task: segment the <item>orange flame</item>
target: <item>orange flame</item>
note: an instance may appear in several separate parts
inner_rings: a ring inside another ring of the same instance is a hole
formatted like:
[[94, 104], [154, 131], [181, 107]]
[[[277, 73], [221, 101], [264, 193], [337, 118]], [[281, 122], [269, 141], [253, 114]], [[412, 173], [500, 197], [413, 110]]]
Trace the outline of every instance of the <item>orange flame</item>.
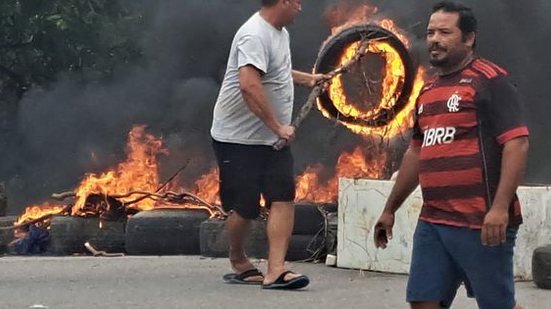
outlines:
[[[134, 190], [155, 192], [160, 185], [157, 155], [167, 154], [160, 139], [146, 133], [144, 126], [135, 126], [129, 134], [128, 151], [127, 160], [101, 175], [87, 174], [76, 190], [77, 198], [70, 214], [78, 216], [84, 215], [82, 210], [89, 195], [94, 194], [114, 195], [127, 193]], [[370, 149], [357, 147], [352, 153], [342, 153], [338, 160], [334, 175], [324, 180], [321, 176], [326, 168], [320, 165], [309, 166], [296, 180], [296, 202], [330, 203], [337, 201], [338, 177], [381, 179], [385, 177], [388, 155], [385, 149], [378, 147]], [[397, 102], [393, 94], [404, 82], [404, 66], [396, 50], [386, 42], [372, 42], [367, 48], [370, 53], [385, 57], [384, 76], [381, 87], [382, 99], [375, 110], [363, 111], [347, 100], [340, 75], [334, 78], [329, 88], [330, 96], [338, 110], [345, 115], [362, 119], [368, 119], [385, 109], [389, 109]], [[335, 34], [349, 27], [360, 24], [374, 23], [392, 32], [408, 47], [410, 41], [391, 19], [376, 19], [378, 11], [376, 7], [365, 4], [360, 6], [344, 5], [336, 7], [327, 15], [332, 27], [332, 33]], [[416, 99], [424, 83], [424, 70], [420, 69], [417, 73], [412, 93], [407, 104], [385, 127], [369, 127], [342, 123], [352, 131], [363, 136], [375, 136], [385, 138], [391, 138], [400, 134], [412, 127], [413, 123], [412, 113]], [[219, 168], [213, 168], [195, 182], [194, 188], [190, 191], [211, 204], [220, 204], [219, 193]], [[64, 210], [62, 206], [43, 205], [29, 207], [16, 223], [25, 223], [49, 214], [58, 214]], [[157, 206], [153, 200], [145, 199], [130, 207], [140, 210], [150, 210], [156, 208], [191, 208], [207, 210], [213, 217], [214, 211], [204, 206], [190, 205], [173, 205], [165, 203]], [[354, 42], [348, 46], [339, 61], [340, 65], [345, 64], [354, 56], [359, 46], [359, 42]], [[123, 203], [132, 200], [136, 197], [120, 198]], [[319, 107], [325, 116], [329, 117], [328, 113]], [[92, 159], [97, 160], [96, 156], [92, 153]]]
[[[404, 65], [397, 51], [387, 43], [375, 41], [370, 43], [367, 48], [369, 53], [383, 56], [385, 60], [384, 76], [381, 87], [382, 98], [375, 108], [367, 111], [362, 110], [346, 97], [341, 76], [335, 76], [329, 85], [328, 93], [336, 109], [342, 114], [346, 116], [364, 120], [369, 120], [384, 110], [390, 110], [396, 103], [397, 98], [394, 94], [400, 91], [405, 79], [405, 70]], [[378, 8], [367, 4], [354, 5], [342, 0], [339, 5], [332, 8], [326, 16], [332, 29], [332, 34], [334, 35], [350, 27], [369, 23], [378, 25], [396, 35], [407, 48], [410, 44], [407, 35], [397, 26], [393, 20], [387, 18], [381, 19], [376, 16]], [[341, 122], [345, 126], [353, 132], [365, 136], [376, 136], [384, 138], [392, 138], [410, 129], [413, 125], [412, 112], [414, 108], [416, 99], [424, 83], [424, 69], [419, 69], [416, 75], [412, 92], [406, 105], [386, 126], [373, 127]], [[347, 46], [338, 63], [341, 66], [349, 62], [357, 52], [361, 41], [351, 43]], [[331, 118], [330, 113], [324, 109], [318, 100], [318, 108], [326, 118]]]
[[[330, 97], [336, 109], [340, 111], [343, 115], [360, 119], [368, 120], [379, 114], [384, 109], [390, 109], [395, 105], [398, 98], [395, 95], [396, 91], [404, 81], [405, 69], [399, 54], [391, 45], [385, 42], [376, 42], [368, 45], [368, 52], [370, 53], [383, 55], [386, 59], [385, 70], [386, 74], [382, 83], [382, 90], [383, 96], [380, 102], [374, 109], [367, 111], [361, 111], [345, 95], [341, 77], [339, 76], [333, 78], [328, 91]], [[360, 46], [360, 42], [358, 41], [349, 45], [340, 61], [338, 65], [341, 66], [349, 62], [354, 56]]]
[[[94, 194], [112, 195], [123, 194], [136, 190], [155, 192], [159, 186], [159, 168], [156, 157], [161, 154], [167, 154], [167, 152], [162, 146], [162, 141], [152, 135], [145, 133], [145, 126], [136, 126], [129, 132], [128, 153], [128, 157], [126, 162], [121, 163], [114, 169], [100, 175], [92, 174], [86, 175], [77, 190], [75, 191], [78, 197], [72, 210], [72, 215], [82, 215], [82, 210], [89, 195]], [[135, 204], [131, 207], [140, 210], [150, 210], [154, 208], [155, 201], [149, 199], [145, 199]], [[129, 201], [136, 198], [131, 196], [119, 199], [123, 202]]]
[[[387, 125], [378, 127], [371, 127], [351, 124], [349, 123], [341, 123], [353, 132], [365, 136], [378, 136], [386, 138], [391, 138], [399, 135], [405, 132], [413, 126], [413, 120], [412, 113], [415, 107], [415, 102], [425, 82], [425, 71], [423, 68], [419, 68], [415, 80], [413, 90], [408, 102], [400, 112], [395, 115], [395, 116]], [[330, 116], [325, 113], [326, 117]]]
[[65, 208], [64, 206], [54, 205], [49, 204], [45, 203], [41, 205], [35, 205], [26, 207], [25, 212], [19, 216], [14, 225], [19, 225], [28, 222], [50, 215], [58, 215], [62, 213]]
[[296, 202], [331, 203], [337, 201], [338, 191], [338, 178], [343, 177], [356, 179], [361, 178], [381, 179], [385, 177], [385, 169], [387, 161], [387, 155], [385, 151], [380, 151], [373, 153], [372, 149], [368, 152], [358, 145], [352, 153], [342, 153], [337, 162], [336, 171], [335, 175], [325, 183], [321, 182], [318, 176], [324, 168], [318, 164], [307, 168], [305, 172], [296, 178]]
[[216, 167], [214, 167], [206, 174], [200, 177], [195, 183], [195, 194], [206, 201], [211, 204], [220, 204], [219, 193], [219, 169]]

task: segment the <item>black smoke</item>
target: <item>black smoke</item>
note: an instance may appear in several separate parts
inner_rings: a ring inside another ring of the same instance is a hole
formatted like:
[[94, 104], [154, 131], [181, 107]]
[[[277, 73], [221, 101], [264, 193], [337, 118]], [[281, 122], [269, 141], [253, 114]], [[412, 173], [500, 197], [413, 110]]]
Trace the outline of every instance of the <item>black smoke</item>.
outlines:
[[[127, 133], [134, 124], [147, 124], [150, 132], [163, 137], [171, 155], [163, 159], [163, 174], [165, 178], [191, 158], [191, 163], [183, 174], [182, 180], [192, 180], [210, 168], [213, 163], [209, 132], [212, 110], [224, 71], [230, 44], [236, 30], [257, 8], [260, 1], [240, 0], [167, 0], [163, 1], [141, 0], [147, 8], [142, 44], [144, 55], [140, 64], [118, 68], [113, 80], [84, 85], [76, 75], [61, 75], [54, 86], [47, 89], [35, 88], [28, 91], [20, 103], [16, 128], [0, 141], [1, 153], [0, 178], [7, 183], [10, 200], [9, 214], [19, 213], [24, 205], [44, 200], [53, 192], [73, 189], [85, 172], [100, 172], [123, 159]], [[527, 180], [533, 182], [551, 182], [551, 169], [545, 162], [551, 148], [544, 134], [551, 128], [546, 119], [547, 104], [546, 84], [551, 78], [550, 62], [546, 57], [551, 35], [551, 4], [545, 0], [529, 1], [466, 1], [475, 8], [480, 22], [479, 53], [508, 69], [526, 100], [532, 135], [530, 166]], [[359, 139], [316, 113], [310, 117], [298, 133], [295, 149], [297, 171], [314, 162], [332, 163], [343, 149], [351, 149]], [[320, 45], [330, 33], [323, 18], [324, 12], [338, 0], [303, 1], [303, 13], [290, 28], [294, 67], [307, 72], [312, 68]], [[416, 1], [386, 0], [375, 2], [381, 13], [392, 17], [417, 40], [418, 53], [423, 54], [422, 41], [427, 18], [433, 1], [420, 0]], [[296, 107], [306, 100], [307, 90], [297, 89]]]

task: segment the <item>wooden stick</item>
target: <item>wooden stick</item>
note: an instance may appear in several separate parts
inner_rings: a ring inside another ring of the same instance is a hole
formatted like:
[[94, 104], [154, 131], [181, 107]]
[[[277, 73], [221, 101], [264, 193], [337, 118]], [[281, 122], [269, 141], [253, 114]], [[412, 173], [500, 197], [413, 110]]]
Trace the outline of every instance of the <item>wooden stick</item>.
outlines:
[[76, 193], [71, 191], [71, 192], [53, 193], [50, 197], [56, 200], [62, 201], [68, 198], [76, 197]]
[[[367, 37], [363, 38], [359, 47], [354, 56], [350, 61], [327, 74], [330, 78], [318, 81], [312, 90], [307, 100], [296, 117], [291, 124], [295, 129], [299, 128], [301, 124], [306, 118], [312, 109], [318, 97], [322, 94], [325, 89], [325, 84], [331, 79], [338, 75], [345, 73], [363, 57], [367, 54], [367, 49], [368, 45], [372, 40]], [[281, 138], [272, 146], [274, 150], [280, 150], [284, 148], [288, 141], [285, 139]]]
[[92, 246], [89, 242], [85, 242], [84, 246], [89, 252], [93, 254], [93, 256], [113, 257], [122, 257], [126, 255], [123, 253], [108, 253], [105, 251], [98, 250]]

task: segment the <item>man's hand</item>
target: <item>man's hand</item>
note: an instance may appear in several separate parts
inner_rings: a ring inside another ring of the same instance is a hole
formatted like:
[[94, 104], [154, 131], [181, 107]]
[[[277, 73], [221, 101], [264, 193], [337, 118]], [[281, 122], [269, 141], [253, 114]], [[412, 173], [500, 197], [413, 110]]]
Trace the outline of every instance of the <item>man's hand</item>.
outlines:
[[310, 87], [313, 87], [320, 82], [324, 82], [325, 84], [324, 86], [325, 88], [334, 75], [330, 74], [313, 74], [312, 76], [312, 80], [310, 84]]
[[290, 143], [294, 140], [295, 136], [295, 127], [293, 126], [288, 125], [284, 125], [280, 127], [277, 132], [275, 132], [280, 139], [283, 139], [287, 141], [286, 144], [288, 144]]
[[494, 205], [491, 209], [486, 215], [482, 228], [481, 233], [481, 241], [483, 245], [488, 246], [496, 246], [500, 245], [506, 241], [506, 232], [509, 221], [509, 216], [507, 207], [499, 207]]
[[374, 229], [374, 240], [376, 248], [386, 249], [388, 241], [392, 239], [392, 230], [394, 223], [394, 214], [390, 213], [391, 212], [384, 211], [381, 215]]

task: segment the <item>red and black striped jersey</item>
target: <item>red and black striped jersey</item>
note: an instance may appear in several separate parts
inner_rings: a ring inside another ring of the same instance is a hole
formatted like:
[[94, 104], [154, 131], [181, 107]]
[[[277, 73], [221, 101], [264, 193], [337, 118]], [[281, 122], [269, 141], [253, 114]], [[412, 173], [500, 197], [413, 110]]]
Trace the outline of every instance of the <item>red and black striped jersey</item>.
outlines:
[[[413, 131], [412, 144], [420, 147], [419, 179], [424, 201], [420, 219], [435, 223], [474, 228], [481, 228], [486, 214], [491, 206], [499, 182], [503, 144], [512, 139], [529, 135], [523, 116], [522, 106], [516, 89], [510, 81], [505, 70], [485, 59], [477, 58], [459, 72], [445, 76], [437, 76], [425, 84], [418, 98], [416, 106], [416, 119]], [[519, 225], [522, 221], [518, 198], [515, 194], [510, 206], [510, 220], [512, 225]]]

